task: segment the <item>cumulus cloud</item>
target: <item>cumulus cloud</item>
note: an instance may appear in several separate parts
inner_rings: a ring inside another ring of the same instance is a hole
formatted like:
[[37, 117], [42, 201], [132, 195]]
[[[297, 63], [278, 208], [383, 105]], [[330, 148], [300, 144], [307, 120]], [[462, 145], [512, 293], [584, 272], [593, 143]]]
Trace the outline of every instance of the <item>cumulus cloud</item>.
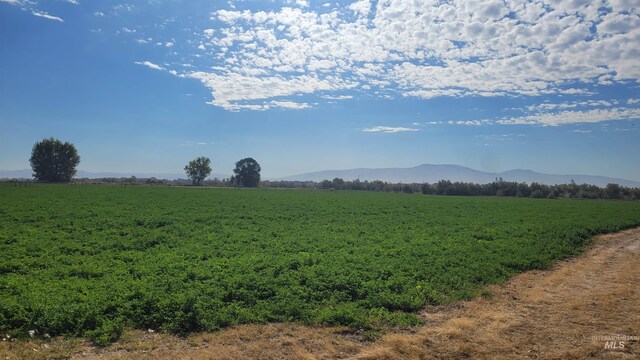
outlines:
[[391, 133], [408, 132], [412, 132], [419, 131], [419, 129], [403, 127], [399, 127], [379, 126], [373, 126], [375, 127], [367, 128], [363, 129], [364, 132], [376, 132]]
[[[595, 82], [607, 85], [640, 79], [640, 55], [636, 45], [640, 40], [640, 16], [630, 1], [591, 2], [587, 1], [509, 1], [495, 0], [479, 2], [462, 1], [358, 0], [341, 7], [322, 6], [310, 8], [307, 1], [288, 0], [288, 6], [271, 11], [223, 9], [211, 13], [212, 25], [201, 32], [193, 47], [209, 51], [211, 64], [217, 71], [202, 70], [188, 75], [199, 79], [212, 90], [214, 105], [236, 109], [245, 101], [256, 101], [251, 107], [262, 111], [272, 97], [354, 88], [373, 90], [383, 88], [390, 91], [381, 96], [392, 96], [394, 92], [402, 96], [428, 99], [436, 97], [495, 96], [589, 95], [588, 85]], [[300, 78], [309, 78], [310, 84], [301, 85]], [[602, 11], [603, 6], [610, 6], [611, 11]]]
[[[301, 95], [314, 95], [323, 100], [345, 100], [365, 94], [381, 99], [402, 97], [428, 100], [441, 97], [518, 97], [539, 96], [553, 100], [523, 109], [526, 117], [501, 121], [540, 123], [560, 112], [594, 110], [612, 111], [620, 105], [608, 100], [589, 100], [596, 86], [622, 85], [640, 81], [640, 14], [637, 0], [558, 1], [554, 0], [419, 1], [413, 0], [352, 0], [341, 3], [286, 0], [268, 6], [256, 1], [249, 9], [235, 2], [217, 2], [206, 23], [185, 29], [186, 39], [170, 33], [170, 26], [165, 27], [161, 36], [146, 34], [144, 27], [120, 28], [124, 32], [137, 30], [140, 44], [154, 44], [168, 54], [162, 66], [148, 62], [135, 62], [153, 69], [171, 71], [175, 75], [198, 80], [211, 91], [210, 104], [229, 110], [307, 109], [314, 100], [296, 98]], [[122, 3], [111, 8], [108, 15], [135, 11], [133, 5]], [[183, 62], [193, 63], [192, 68], [184, 69]], [[0, 0], [20, 4], [24, 0]], [[627, 105], [638, 104], [630, 99]], [[577, 119], [579, 115], [566, 113]]]
[[265, 110], [265, 106], [274, 103], [247, 104], [247, 101], [261, 100], [300, 94], [312, 93], [321, 90], [329, 91], [333, 90], [346, 89], [356, 86], [339, 78], [331, 77], [322, 79], [318, 77], [307, 75], [302, 75], [291, 77], [271, 76], [266, 72], [245, 71], [244, 73], [213, 73], [197, 71], [189, 73], [185, 76], [199, 80], [212, 91], [213, 100], [211, 104], [230, 110], [240, 110], [244, 109], [255, 110]]

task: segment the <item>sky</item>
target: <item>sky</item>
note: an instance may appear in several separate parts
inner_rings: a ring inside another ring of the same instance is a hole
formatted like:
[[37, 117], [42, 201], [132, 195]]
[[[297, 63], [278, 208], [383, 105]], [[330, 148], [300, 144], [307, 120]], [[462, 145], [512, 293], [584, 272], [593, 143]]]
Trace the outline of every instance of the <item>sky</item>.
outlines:
[[209, 156], [215, 174], [231, 174], [236, 160], [251, 156], [261, 163], [263, 179], [314, 171], [366, 167], [408, 167], [423, 164], [456, 164], [490, 172], [524, 169], [553, 174], [603, 175], [640, 181], [640, 0], [527, 0], [509, 1], [401, 0], [357, 1], [253, 0], [208, 1], [192, 0], [47, 0], [0, 0], [0, 170], [28, 169], [32, 144], [50, 136], [75, 144], [81, 157], [80, 170], [99, 172], [147, 173], [182, 173], [186, 162], [199, 156]]

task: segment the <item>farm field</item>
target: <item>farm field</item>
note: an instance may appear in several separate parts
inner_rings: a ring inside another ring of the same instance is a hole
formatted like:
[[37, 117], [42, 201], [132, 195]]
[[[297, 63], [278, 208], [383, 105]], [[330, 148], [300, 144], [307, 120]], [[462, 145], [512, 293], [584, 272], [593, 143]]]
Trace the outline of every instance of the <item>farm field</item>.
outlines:
[[579, 253], [594, 235], [640, 225], [640, 202], [607, 201], [583, 201], [410, 195], [385, 193], [143, 187], [50, 185], [27, 187], [0, 186], [0, 332], [24, 337], [32, 329], [39, 334], [85, 336], [100, 344], [114, 340], [123, 328], [155, 329], [179, 333], [218, 329], [241, 323], [290, 322], [329, 325], [343, 325], [366, 330], [419, 324], [418, 311], [426, 305], [437, 305], [482, 294], [485, 285], [502, 281], [518, 272], [550, 265], [553, 261]]

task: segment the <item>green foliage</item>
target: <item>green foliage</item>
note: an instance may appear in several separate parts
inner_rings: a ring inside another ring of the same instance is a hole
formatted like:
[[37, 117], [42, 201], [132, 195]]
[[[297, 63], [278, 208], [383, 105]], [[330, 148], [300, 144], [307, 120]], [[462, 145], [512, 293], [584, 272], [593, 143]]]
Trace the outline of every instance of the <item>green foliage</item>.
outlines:
[[261, 168], [257, 161], [252, 158], [245, 158], [236, 162], [234, 171], [235, 175], [235, 179], [236, 183], [245, 187], [257, 187], [260, 181], [260, 174]]
[[105, 346], [119, 339], [122, 334], [124, 329], [124, 325], [122, 319], [116, 319], [114, 320], [104, 320], [97, 324], [97, 328], [88, 331], [84, 334], [98, 346]]
[[211, 189], [203, 191], [181, 188], [44, 185], [29, 187], [0, 186], [0, 331], [25, 336], [30, 329], [42, 334], [88, 337], [98, 344], [106, 344], [118, 337], [123, 327], [150, 328], [180, 333], [219, 329], [233, 324], [283, 321], [350, 326], [374, 338], [382, 328], [420, 324], [416, 312], [427, 304], [439, 304], [486, 294], [485, 285], [500, 282], [520, 271], [549, 266], [556, 260], [579, 253], [595, 234], [640, 225], [640, 203], [599, 200], [565, 201], [538, 199], [482, 197], [445, 197], [365, 192], [354, 192]]
[[48, 138], [34, 144], [30, 160], [34, 178], [39, 181], [58, 182], [69, 182], [76, 173], [76, 168], [80, 161], [80, 158], [74, 145], [68, 142], [62, 143], [59, 139]]
[[204, 179], [210, 174], [212, 170], [210, 165], [211, 163], [210, 158], [202, 156], [190, 161], [184, 168], [187, 175], [192, 181], [194, 185], [201, 185]]

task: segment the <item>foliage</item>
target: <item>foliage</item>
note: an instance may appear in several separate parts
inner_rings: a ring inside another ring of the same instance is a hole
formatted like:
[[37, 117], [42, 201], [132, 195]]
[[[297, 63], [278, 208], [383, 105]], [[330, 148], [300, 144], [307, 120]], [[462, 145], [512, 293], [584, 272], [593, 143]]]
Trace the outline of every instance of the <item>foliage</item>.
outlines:
[[76, 168], [80, 161], [80, 157], [74, 145], [68, 142], [63, 143], [59, 140], [52, 137], [35, 143], [32, 149], [32, 153], [30, 158], [30, 162], [33, 172], [33, 176], [37, 181], [60, 182], [69, 182], [76, 173]]
[[[326, 190], [350, 190], [405, 193], [420, 193], [428, 195], [481, 196], [548, 198], [599, 199], [640, 200], [640, 188], [631, 188], [612, 184], [602, 187], [586, 184], [569, 184], [547, 185], [536, 183], [528, 184], [498, 180], [487, 184], [480, 184], [448, 181], [442, 180], [435, 184], [423, 183], [391, 183], [380, 181], [346, 181], [338, 177], [333, 180], [325, 180], [321, 182], [305, 181], [261, 181], [260, 186], [264, 188], [286, 188]], [[100, 179], [73, 179], [77, 183], [93, 184], [156, 185], [173, 185], [180, 186], [190, 184], [184, 179], [171, 180], [151, 178], [147, 179], [115, 178], [102, 178]], [[220, 179], [216, 178], [202, 181], [202, 185], [221, 187], [231, 187], [238, 185], [234, 177], [227, 179]], [[17, 180], [12, 182], [17, 185]]]
[[196, 191], [188, 188], [43, 185], [24, 187], [0, 185], [0, 326], [0, 331], [24, 337], [30, 329], [40, 334], [84, 336], [102, 345], [116, 339], [124, 327], [165, 330], [177, 333], [219, 329], [233, 324], [290, 321], [314, 324], [345, 325], [375, 334], [378, 328], [413, 325], [420, 322], [415, 312], [427, 304], [440, 304], [481, 294], [486, 284], [501, 282], [517, 272], [549, 266], [553, 261], [579, 253], [592, 235], [640, 225], [640, 202], [605, 201], [560, 201], [490, 197], [444, 197], [364, 192], [294, 191], [215, 189]]
[[326, 179], [319, 183], [308, 181], [304, 182], [296, 181], [266, 181], [262, 183], [262, 187], [281, 188], [295, 188], [345, 190], [359, 190], [389, 192], [420, 193], [430, 195], [485, 196], [548, 198], [610, 199], [635, 200], [640, 200], [640, 188], [631, 188], [620, 186], [616, 184], [609, 184], [604, 188], [593, 185], [585, 184], [578, 185], [574, 183], [569, 184], [545, 185], [534, 182], [530, 184], [505, 181], [501, 179], [485, 184], [458, 182], [452, 182], [448, 180], [441, 180], [435, 184], [423, 183], [391, 183], [380, 181], [362, 181], [358, 180], [346, 181], [340, 178], [336, 178], [331, 181]]
[[184, 168], [187, 175], [192, 181], [193, 185], [202, 185], [203, 180], [210, 174], [212, 170], [210, 165], [211, 163], [210, 158], [202, 156], [190, 161]]
[[260, 174], [261, 168], [257, 161], [252, 158], [245, 158], [236, 162], [234, 171], [236, 183], [245, 187], [257, 187], [260, 181]]

